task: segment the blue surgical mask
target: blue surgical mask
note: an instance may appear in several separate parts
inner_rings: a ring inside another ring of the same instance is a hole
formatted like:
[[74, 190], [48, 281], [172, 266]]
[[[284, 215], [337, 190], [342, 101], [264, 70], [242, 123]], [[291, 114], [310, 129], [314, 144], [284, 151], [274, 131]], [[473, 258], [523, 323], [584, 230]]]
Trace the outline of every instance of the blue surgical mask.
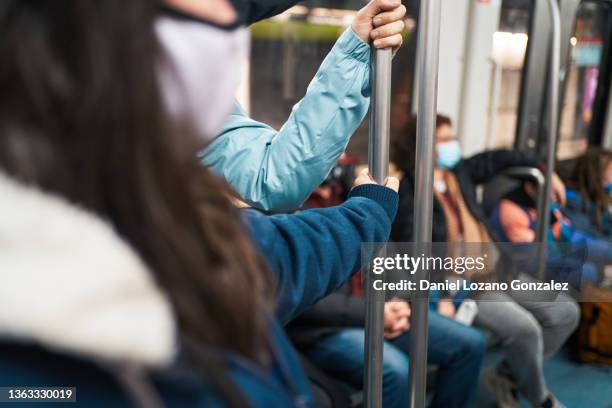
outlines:
[[604, 188], [604, 189], [608, 194], [612, 194], [612, 181], [608, 183]]
[[437, 167], [448, 169], [455, 167], [461, 158], [461, 148], [459, 142], [455, 140], [456, 141], [451, 141], [437, 144]]

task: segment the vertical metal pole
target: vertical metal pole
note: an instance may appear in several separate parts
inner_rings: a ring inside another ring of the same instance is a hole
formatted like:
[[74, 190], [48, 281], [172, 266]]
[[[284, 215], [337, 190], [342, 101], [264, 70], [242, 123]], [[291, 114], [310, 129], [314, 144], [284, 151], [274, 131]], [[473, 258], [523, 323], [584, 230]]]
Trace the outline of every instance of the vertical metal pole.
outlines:
[[552, 27], [552, 33], [550, 47], [550, 54], [548, 80], [549, 78], [548, 91], [548, 130], [546, 163], [543, 204], [540, 209], [542, 213], [537, 215], [539, 222], [537, 227], [536, 238], [540, 243], [538, 262], [538, 275], [539, 279], [544, 279], [548, 248], [547, 241], [547, 234], [550, 221], [550, 213], [549, 209], [551, 200], [552, 186], [552, 178], [555, 164], [558, 129], [559, 97], [560, 49], [561, 51], [561, 24], [559, 7], [556, 0], [548, 0], [548, 5], [551, 17]]
[[496, 127], [497, 123], [496, 118], [499, 108], [499, 103], [502, 81], [502, 68], [500, 63], [493, 58], [490, 59], [492, 67], [492, 77], [491, 81], [492, 85], [490, 95], [489, 111], [487, 129], [487, 149], [494, 149], [496, 145]]
[[[378, 183], [384, 183], [388, 175], [390, 130], [391, 88], [391, 73], [392, 53], [391, 49], [376, 50], [372, 47], [371, 58], [371, 72], [370, 83], [372, 87], [372, 99], [369, 120], [369, 144], [368, 159], [369, 171], [373, 179]], [[382, 408], [382, 372], [384, 329], [384, 309], [385, 295], [384, 291], [374, 291], [372, 287], [371, 275], [368, 271], [365, 276], [366, 300], [365, 347], [364, 401], [367, 408]]]
[[[416, 166], [415, 172], [414, 235], [415, 247], [426, 248], [431, 241], [433, 206], [433, 185], [434, 149], [437, 107], [437, 95], [441, 0], [421, 0], [418, 37], [417, 61], [419, 68], [418, 85], [419, 89], [417, 121]], [[424, 408], [426, 399], [427, 353], [429, 294], [425, 291], [412, 301], [412, 316], [409, 354], [410, 358], [409, 377], [409, 407], [414, 408]], [[419, 270], [421, 280], [425, 278]]]
[[[608, 96], [609, 100], [605, 121], [604, 130], [602, 141], [602, 147], [606, 149], [612, 149], [612, 97]], [[608, 91], [608, 95], [612, 95], [612, 83], [611, 81], [610, 88]]]

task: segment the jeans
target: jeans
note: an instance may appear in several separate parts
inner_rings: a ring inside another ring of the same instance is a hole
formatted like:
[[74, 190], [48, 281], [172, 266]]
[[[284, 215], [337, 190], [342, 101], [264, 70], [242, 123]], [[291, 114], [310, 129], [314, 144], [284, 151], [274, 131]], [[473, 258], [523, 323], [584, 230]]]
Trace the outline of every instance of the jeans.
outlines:
[[607, 265], [612, 265], [612, 244], [611, 242], [598, 239], [591, 239], [586, 240], [586, 246], [587, 252], [585, 261], [587, 265], [591, 264], [595, 266], [593, 267], [600, 268]]
[[582, 278], [581, 285], [589, 282], [597, 284], [599, 282], [600, 276], [599, 270], [606, 265], [612, 265], [612, 242], [606, 241], [592, 238], [586, 241], [586, 258], [582, 270]]
[[559, 244], [562, 250], [561, 253], [549, 255], [549, 259], [547, 265], [547, 278], [558, 279], [569, 283], [575, 289], [580, 290], [583, 285], [587, 283], [592, 283], [597, 284], [599, 277], [599, 269], [607, 265], [612, 265], [612, 243], [604, 240], [589, 237], [577, 230], [572, 236], [573, 242]]
[[[486, 292], [477, 295], [478, 311], [474, 324], [486, 330], [490, 335], [490, 344], [501, 347], [505, 358], [502, 367], [516, 384], [519, 391], [531, 402], [538, 405], [547, 397], [548, 393], [543, 372], [543, 360], [559, 350], [578, 324], [580, 313], [577, 304], [567, 295], [560, 293], [555, 301], [532, 301], [504, 292]], [[522, 275], [521, 280], [528, 281], [529, 277]]]
[[[433, 312], [429, 313], [428, 362], [439, 366], [432, 407], [458, 408], [467, 406], [477, 391], [480, 368], [486, 347], [485, 336], [479, 330], [463, 325]], [[323, 339], [308, 351], [308, 356], [315, 364], [328, 373], [349, 383], [356, 387], [361, 388], [363, 384], [364, 358], [364, 328], [348, 328]], [[385, 408], [404, 407], [408, 406], [408, 351], [410, 332], [407, 332], [397, 338], [385, 341], [383, 351], [383, 404]]]

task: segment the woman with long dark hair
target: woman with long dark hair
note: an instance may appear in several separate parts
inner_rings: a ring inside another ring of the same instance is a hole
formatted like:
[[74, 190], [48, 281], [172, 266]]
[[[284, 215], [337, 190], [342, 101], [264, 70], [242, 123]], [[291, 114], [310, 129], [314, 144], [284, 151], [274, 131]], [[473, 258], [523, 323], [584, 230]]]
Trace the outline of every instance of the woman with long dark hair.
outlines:
[[587, 152], [576, 160], [568, 185], [566, 210], [570, 213], [575, 226], [596, 238], [612, 240], [612, 151], [596, 147], [590, 147]]
[[[218, 7], [180, 10], [180, 16], [150, 1], [6, 0], [0, 6], [0, 212], [0, 277], [0, 386], [77, 386], [77, 401], [84, 406], [126, 406], [126, 394], [142, 406], [172, 405], [203, 406], [214, 404], [269, 406], [312, 405], [307, 382], [275, 318], [285, 321], [331, 291], [358, 269], [360, 242], [386, 240], [397, 205], [397, 193], [364, 177], [344, 206], [292, 216], [265, 217], [258, 214], [240, 214], [231, 204], [232, 190], [197, 162], [198, 139], [193, 136], [194, 119], [181, 107], [182, 67], [172, 57], [169, 38], [184, 38], [180, 44], [211, 57], [202, 59], [203, 92], [219, 105], [231, 107], [234, 79], [232, 62], [240, 61], [244, 37], [225, 1], [217, 0]], [[221, 122], [224, 109], [201, 112], [212, 123]]]

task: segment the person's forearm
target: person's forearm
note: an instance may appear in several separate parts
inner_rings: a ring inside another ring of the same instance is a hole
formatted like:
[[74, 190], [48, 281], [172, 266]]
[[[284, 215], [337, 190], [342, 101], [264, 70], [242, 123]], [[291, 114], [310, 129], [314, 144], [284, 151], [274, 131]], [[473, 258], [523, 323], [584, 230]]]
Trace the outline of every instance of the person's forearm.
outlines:
[[313, 324], [322, 327], [354, 326], [358, 327], [364, 325], [365, 319], [365, 301], [363, 297], [356, 297], [346, 293], [340, 293], [339, 290], [324, 298], [299, 316], [300, 321], [303, 323]]
[[277, 318], [282, 322], [287, 322], [320, 299], [336, 290], [354, 273], [360, 269], [362, 256], [362, 243], [386, 242], [397, 207], [397, 195], [393, 190], [377, 185], [365, 185], [353, 189], [348, 200], [341, 206], [309, 210], [290, 215], [264, 216], [255, 214], [253, 210], [246, 211], [254, 240], [262, 253], [268, 261], [278, 286], [278, 303]]

